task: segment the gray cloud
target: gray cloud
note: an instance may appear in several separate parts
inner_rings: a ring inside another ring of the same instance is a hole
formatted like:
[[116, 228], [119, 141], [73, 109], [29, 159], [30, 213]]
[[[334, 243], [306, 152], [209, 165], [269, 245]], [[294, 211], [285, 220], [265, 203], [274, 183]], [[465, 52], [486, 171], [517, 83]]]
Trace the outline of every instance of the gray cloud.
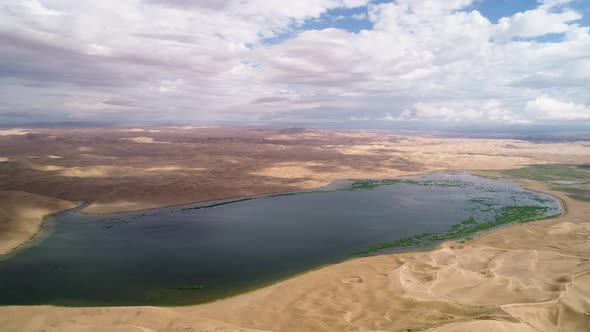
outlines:
[[132, 107], [137, 105], [137, 102], [135, 101], [130, 100], [126, 99], [114, 98], [108, 100], [102, 101], [103, 104], [110, 105], [121, 106]]
[[151, 39], [166, 41], [172, 41], [180, 43], [191, 44], [197, 43], [198, 39], [193, 36], [188, 35], [176, 34], [169, 34], [147, 33], [138, 33], [134, 35], [136, 36]]
[[290, 99], [283, 97], [260, 97], [251, 102], [251, 103], [255, 104], [266, 103], [270, 103], [275, 102], [286, 101]]
[[[40, 86], [56, 82], [67, 83], [85, 86], [109, 86], [126, 84], [135, 79], [140, 79], [144, 75], [139, 71], [132, 73], [128, 71], [124, 74], [114, 66], [122, 59], [114, 59], [82, 54], [41, 41], [15, 35], [10, 35], [0, 32], [0, 43], [4, 44], [0, 52], [0, 77], [10, 77], [36, 83]], [[127, 59], [133, 64], [138, 63]]]
[[144, 0], [145, 3], [150, 4], [154, 4], [171, 7], [183, 9], [192, 9], [196, 8], [212, 10], [221, 10], [227, 8], [231, 3], [236, 1], [230, 0], [168, 0]]
[[[574, 18], [580, 16], [564, 2], [560, 6], [561, 15], [553, 15], [553, 2], [541, 3], [537, 9], [492, 24], [478, 12], [467, 10], [470, 0], [431, 2], [404, 0], [367, 6], [366, 13], [374, 28], [356, 33], [333, 28], [298, 32], [307, 20], [321, 20], [329, 8], [366, 6], [365, 0], [303, 0], [294, 2], [153, 0], [86, 2], [22, 1], [10, 0], [0, 5], [0, 109], [2, 122], [21, 121], [29, 116], [43, 122], [66, 119], [131, 123], [141, 115], [143, 121], [154, 123], [189, 122], [196, 123], [287, 123], [377, 126], [404, 126], [419, 123], [533, 124], [555, 121], [560, 107], [567, 107], [568, 116], [558, 121], [588, 121], [580, 112], [587, 112], [590, 101], [590, 32]], [[542, 43], [535, 40], [513, 40], [510, 36], [541, 36], [558, 31], [564, 39]], [[279, 33], [291, 36], [268, 45], [268, 38]], [[534, 25], [540, 19], [549, 22], [546, 26]]]

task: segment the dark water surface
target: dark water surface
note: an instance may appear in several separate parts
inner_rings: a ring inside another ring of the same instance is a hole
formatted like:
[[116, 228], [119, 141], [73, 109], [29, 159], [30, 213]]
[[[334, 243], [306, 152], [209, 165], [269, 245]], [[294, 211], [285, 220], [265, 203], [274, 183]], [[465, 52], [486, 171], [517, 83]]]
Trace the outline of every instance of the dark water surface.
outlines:
[[514, 183], [492, 180], [461, 173], [438, 173], [414, 178], [426, 182], [398, 183], [370, 189], [344, 190], [258, 197], [227, 204], [197, 204], [131, 213], [104, 215], [88, 215], [67, 211], [49, 218], [41, 234], [21, 250], [0, 260], [0, 304], [123, 305], [173, 305], [192, 304], [224, 297], [326, 264], [340, 261], [349, 257], [350, 253], [374, 245], [426, 232], [446, 232], [454, 225], [474, 216], [479, 222], [492, 220], [500, 207], [511, 205], [540, 205], [548, 207], [547, 214], [559, 213], [559, 202], [548, 196], [525, 191]]

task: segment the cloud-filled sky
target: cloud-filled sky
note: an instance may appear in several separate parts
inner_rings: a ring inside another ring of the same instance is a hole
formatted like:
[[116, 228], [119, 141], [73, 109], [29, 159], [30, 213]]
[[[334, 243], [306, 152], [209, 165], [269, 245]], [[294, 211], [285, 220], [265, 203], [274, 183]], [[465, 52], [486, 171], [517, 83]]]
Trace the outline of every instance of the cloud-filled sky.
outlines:
[[0, 7], [0, 125], [70, 122], [132, 124], [221, 124], [411, 128], [415, 127], [555, 125], [590, 128], [590, 0], [307, 0], [285, 1], [251, 0], [3, 0]]

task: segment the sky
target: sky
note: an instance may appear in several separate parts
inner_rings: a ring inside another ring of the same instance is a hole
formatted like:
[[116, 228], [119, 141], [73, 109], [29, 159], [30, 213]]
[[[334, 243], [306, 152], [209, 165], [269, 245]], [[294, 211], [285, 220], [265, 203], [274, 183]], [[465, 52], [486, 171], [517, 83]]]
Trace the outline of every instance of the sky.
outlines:
[[218, 125], [340, 127], [345, 128], [525, 128], [530, 127], [590, 130], [590, 0], [307, 0], [285, 1], [255, 0], [2, 0], [0, 8], [0, 127], [70, 123], [122, 125]]

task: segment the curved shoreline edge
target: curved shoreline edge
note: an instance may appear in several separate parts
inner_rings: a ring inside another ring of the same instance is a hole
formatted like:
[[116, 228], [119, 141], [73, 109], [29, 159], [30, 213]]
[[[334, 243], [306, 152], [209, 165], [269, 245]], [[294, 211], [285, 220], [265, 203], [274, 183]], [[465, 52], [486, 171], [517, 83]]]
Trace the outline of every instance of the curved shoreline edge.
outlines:
[[4, 252], [0, 252], [0, 262], [15, 254], [26, 247], [28, 245], [35, 240], [37, 240], [41, 233], [45, 228], [47, 224], [48, 219], [52, 218], [59, 214], [78, 209], [86, 203], [83, 202], [81, 203], [71, 202], [78, 205], [44, 215], [40, 220], [35, 232], [29, 236], [29, 238], [15, 246], [9, 249]]
[[[311, 269], [288, 275], [284, 277], [247, 288], [229, 296], [185, 305], [165, 305], [161, 307], [186, 307], [211, 303], [221, 301], [259, 290], [320, 269], [348, 261], [372, 256], [427, 252], [436, 250], [449, 242], [456, 242], [466, 238], [471, 239], [476, 238], [500, 228], [505, 228], [518, 225], [515, 221], [467, 234], [463, 237], [453, 238], [437, 241], [431, 244], [406, 248], [391, 248], [392, 251], [374, 251], [361, 254], [352, 254], [341, 260], [316, 266]], [[111, 214], [142, 213], [159, 209], [185, 207], [192, 209], [206, 208], [249, 200], [270, 197], [294, 195], [312, 193], [346, 190], [349, 185], [323, 190], [324, 186], [312, 189], [287, 192], [278, 192], [235, 198], [190, 203], [126, 212], [118, 212]], [[559, 213], [541, 218], [527, 221], [529, 223], [556, 218], [565, 214], [567, 210], [565, 202], [560, 198], [548, 192], [528, 187], [523, 180], [506, 177], [483, 176], [476, 171], [462, 170], [448, 170], [422, 173], [386, 179], [375, 179], [376, 181], [385, 180], [397, 180], [443, 172], [450, 173], [460, 172], [491, 179], [507, 179], [514, 183], [518, 183], [522, 189], [535, 193], [542, 193], [551, 197], [559, 202], [561, 208]], [[0, 253], [0, 262], [13, 256], [39, 238], [42, 233], [46, 229], [47, 221], [57, 215], [73, 211], [79, 213], [95, 215], [93, 213], [85, 213], [84, 209], [91, 204], [86, 202], [78, 202], [76, 206], [45, 215], [41, 220], [36, 232], [25, 241], [5, 253]], [[335, 181], [360, 181], [373, 179], [342, 179]], [[98, 213], [97, 215], [103, 215], [112, 213]], [[98, 307], [91, 305], [87, 307]], [[44, 235], [49, 236], [50, 232]]]
[[[450, 243], [456, 243], [459, 239], [450, 239], [434, 244], [434, 245], [421, 248], [414, 248], [404, 251], [376, 253], [363, 256], [356, 256], [350, 255], [345, 259], [339, 262], [324, 264], [311, 269], [294, 274], [262, 285], [256, 286], [251, 289], [246, 290], [230, 296], [200, 303], [178, 306], [163, 306], [166, 307], [184, 307], [205, 306], [209, 304], [228, 300], [256, 292], [295, 278], [309, 274], [332, 266], [350, 261], [358, 260], [378, 256], [390, 256], [420, 253], [426, 253], [435, 251], [444, 247]], [[530, 224], [560, 218], [565, 216], [567, 211], [567, 206], [564, 200], [557, 196], [549, 192], [528, 187], [523, 180], [515, 179], [511, 179], [512, 182], [516, 182], [523, 188], [532, 192], [542, 193], [551, 197], [560, 202], [561, 207], [560, 212], [561, 213], [526, 222], [526, 224]], [[504, 230], [516, 227], [523, 224], [515, 223], [511, 223], [474, 233], [472, 238], [469, 242], [481, 237], [492, 233], [499, 230]], [[493, 179], [503, 178], [501, 177], [487, 177]], [[418, 175], [432, 174], [431, 173], [422, 173]], [[472, 174], [476, 174], [468, 171], [464, 171]], [[477, 176], [486, 177], [479, 174]]]
[[60, 213], [78, 207], [77, 203], [45, 196], [38, 195], [22, 191], [0, 190], [0, 200], [3, 200], [3, 206], [0, 206], [0, 217], [5, 224], [6, 232], [0, 238], [0, 261], [20, 250], [32, 241], [38, 238], [42, 231], [46, 226], [47, 220]]
[[[562, 191], [550, 188], [543, 181], [516, 181], [529, 190], [550, 195], [564, 203], [563, 213], [555, 218], [494, 229], [480, 234], [465, 244], [447, 241], [432, 249], [349, 259], [342, 263], [320, 267], [264, 287], [210, 303], [179, 307], [151, 307], [147, 306], [111, 307], [10, 306], [0, 307], [0, 329], [31, 332], [46, 328], [65, 332], [82, 326], [90, 331], [101, 331], [108, 326], [117, 327], [117, 331], [126, 332], [136, 331], [138, 327], [152, 331], [174, 331], [190, 327], [198, 331], [210, 330], [287, 332], [304, 331], [348, 331], [373, 328], [375, 323], [384, 324], [380, 331], [404, 331], [410, 329], [433, 332], [455, 332], [499, 330], [530, 331], [532, 325], [541, 330], [578, 331], [588, 319], [583, 310], [571, 306], [577, 298], [589, 303], [583, 296], [590, 290], [590, 276], [587, 272], [590, 253], [586, 245], [580, 247], [580, 236], [590, 238], [589, 203], [575, 200]], [[412, 290], [400, 289], [399, 285], [379, 286], [386, 277], [390, 282], [403, 281], [404, 274], [426, 263], [435, 269], [434, 278], [440, 282], [435, 293], [428, 292], [427, 296], [435, 296], [435, 303]], [[502, 269], [513, 269], [514, 276], [494, 277], [474, 290], [455, 292], [468, 286], [471, 282], [465, 273], [483, 273], [479, 265], [457, 266], [444, 261], [448, 254], [466, 263], [465, 259], [477, 261]], [[525, 287], [525, 291], [516, 293], [514, 289], [500, 287], [495, 281], [519, 283], [522, 277], [534, 283]], [[544, 315], [546, 310], [563, 312], [556, 323], [534, 320]], [[522, 264], [530, 260], [534, 264], [540, 264], [537, 270], [523, 269]], [[319, 305], [316, 301], [327, 296], [333, 299]], [[345, 303], [359, 300], [359, 306], [349, 307]], [[544, 289], [553, 285], [559, 288], [546, 293]], [[552, 268], [556, 256], [561, 267]], [[546, 301], [537, 296], [543, 294], [551, 294]], [[459, 273], [452, 278], [447, 273]], [[491, 253], [499, 259], [490, 258]], [[400, 316], [405, 305], [409, 305]]]

